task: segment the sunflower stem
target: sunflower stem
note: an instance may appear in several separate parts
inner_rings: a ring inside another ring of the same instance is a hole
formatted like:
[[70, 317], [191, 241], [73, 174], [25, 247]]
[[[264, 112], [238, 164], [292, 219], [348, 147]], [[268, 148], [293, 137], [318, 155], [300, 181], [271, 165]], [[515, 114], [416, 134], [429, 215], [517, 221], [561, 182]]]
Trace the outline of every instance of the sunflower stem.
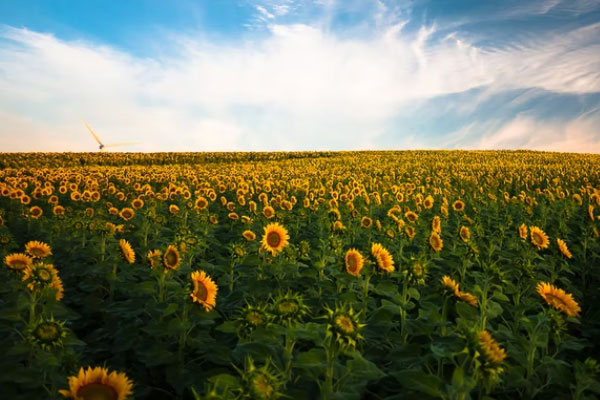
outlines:
[[117, 269], [118, 265], [115, 261], [109, 280], [110, 280], [109, 295], [109, 300], [112, 301], [114, 297], [115, 283], [116, 283]]
[[401, 325], [401, 334], [402, 342], [404, 345], [407, 341], [406, 324], [407, 311], [406, 313], [406, 305], [408, 301], [407, 297], [408, 291], [408, 282], [406, 278], [403, 280], [402, 303], [400, 307]]
[[163, 271], [161, 274], [159, 281], [159, 302], [164, 302], [165, 292], [165, 287], [166, 271]]
[[29, 319], [29, 324], [31, 325], [34, 323], [35, 319], [37, 300], [37, 293], [35, 290], [31, 292], [30, 302]]

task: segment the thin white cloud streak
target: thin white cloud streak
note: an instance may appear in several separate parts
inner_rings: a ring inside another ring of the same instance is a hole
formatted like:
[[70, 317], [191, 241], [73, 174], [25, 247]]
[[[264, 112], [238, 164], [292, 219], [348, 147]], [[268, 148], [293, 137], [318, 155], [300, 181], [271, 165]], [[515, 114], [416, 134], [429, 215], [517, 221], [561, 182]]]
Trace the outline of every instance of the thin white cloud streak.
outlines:
[[568, 120], [551, 119], [541, 120], [525, 114], [520, 114], [508, 121], [491, 120], [483, 122], [473, 122], [450, 134], [445, 138], [452, 148], [469, 149], [485, 149], [508, 150], [525, 149], [546, 151], [600, 153], [600, 115], [597, 110]]
[[[111, 48], [84, 42], [66, 42], [52, 36], [22, 29], [6, 28], [1, 32], [0, 47], [0, 112], [13, 117], [0, 126], [3, 151], [20, 150], [30, 138], [21, 123], [22, 135], [11, 136], [15, 118], [35, 122], [36, 128], [41, 126], [67, 150], [90, 150], [90, 138], [77, 117], [86, 117], [105, 142], [139, 141], [145, 144], [126, 149], [152, 151], [345, 149], [378, 148], [377, 140], [386, 130], [395, 129], [392, 120], [399, 110], [412, 103], [480, 87], [493, 94], [507, 89], [535, 87], [550, 91], [576, 93], [600, 92], [600, 50], [596, 41], [600, 24], [585, 27], [562, 36], [541, 38], [538, 42], [500, 51], [478, 48], [458, 33], [434, 41], [435, 26], [425, 26], [415, 35], [402, 31], [404, 23], [398, 23], [365, 40], [341, 38], [323, 29], [306, 25], [272, 25], [268, 36], [264, 40], [217, 46], [197, 38], [188, 37], [178, 43], [180, 50], [177, 55], [155, 60], [139, 58]], [[53, 142], [48, 140], [46, 149], [55, 149]], [[404, 148], [400, 138], [396, 147]]]

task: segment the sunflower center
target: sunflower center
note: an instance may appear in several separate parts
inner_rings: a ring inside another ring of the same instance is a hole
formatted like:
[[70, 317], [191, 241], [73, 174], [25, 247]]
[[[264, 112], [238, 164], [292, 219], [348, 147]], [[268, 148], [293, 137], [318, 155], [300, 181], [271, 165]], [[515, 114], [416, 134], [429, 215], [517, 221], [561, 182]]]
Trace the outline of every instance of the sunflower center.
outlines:
[[43, 324], [39, 326], [38, 326], [35, 333], [36, 333], [36, 337], [44, 341], [51, 341], [57, 338], [58, 336], [58, 329], [56, 325], [52, 324]]
[[262, 398], [266, 399], [270, 398], [273, 394], [274, 389], [270, 382], [268, 378], [262, 374], [257, 374], [252, 380], [252, 385], [256, 393]]
[[281, 314], [291, 314], [297, 311], [299, 306], [295, 303], [291, 301], [284, 301], [280, 303], [279, 302], [278, 309]]
[[208, 296], [208, 291], [205, 285], [201, 282], [196, 282], [195, 295], [195, 296], [205, 302]]
[[344, 315], [340, 315], [335, 318], [335, 323], [338, 328], [343, 332], [347, 334], [349, 334], [353, 333], [355, 329], [353, 321], [348, 316]]
[[358, 262], [355, 256], [350, 256], [348, 259], [348, 269], [352, 272], [356, 272], [356, 271], [358, 267]]
[[414, 275], [419, 276], [421, 276], [423, 273], [423, 268], [420, 264], [417, 264], [413, 267], [413, 271]]
[[267, 236], [267, 243], [270, 247], [275, 248], [277, 248], [281, 242], [281, 238], [278, 232], [269, 232]]
[[115, 389], [111, 386], [100, 383], [90, 383], [86, 385], [81, 387], [77, 392], [77, 397], [86, 400], [118, 400], [118, 394]]
[[52, 279], [52, 275], [51, 274], [48, 270], [44, 269], [42, 269], [38, 272], [38, 276], [41, 281], [47, 282], [51, 280]]
[[34, 247], [30, 248], [30, 253], [34, 255], [36, 257], [41, 257], [46, 254], [45, 253], [43, 249], [38, 247]]
[[165, 256], [167, 263], [167, 265], [171, 267], [177, 264], [178, 258], [174, 251], [169, 251]]
[[251, 311], [247, 316], [247, 321], [254, 325], [261, 325], [264, 323], [264, 319], [262, 315], [255, 311]]

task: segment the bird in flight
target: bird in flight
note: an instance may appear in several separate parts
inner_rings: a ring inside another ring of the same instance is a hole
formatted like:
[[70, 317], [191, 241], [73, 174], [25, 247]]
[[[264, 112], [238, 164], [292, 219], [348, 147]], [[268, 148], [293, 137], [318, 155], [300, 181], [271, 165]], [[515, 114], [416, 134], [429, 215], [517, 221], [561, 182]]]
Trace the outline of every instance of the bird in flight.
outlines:
[[115, 147], [122, 146], [140, 144], [136, 142], [115, 143], [111, 144], [103, 144], [93, 130], [85, 120], [83, 120], [83, 122], [94, 138], [99, 145], [99, 149], [101, 152], [104, 148], [109, 147]]

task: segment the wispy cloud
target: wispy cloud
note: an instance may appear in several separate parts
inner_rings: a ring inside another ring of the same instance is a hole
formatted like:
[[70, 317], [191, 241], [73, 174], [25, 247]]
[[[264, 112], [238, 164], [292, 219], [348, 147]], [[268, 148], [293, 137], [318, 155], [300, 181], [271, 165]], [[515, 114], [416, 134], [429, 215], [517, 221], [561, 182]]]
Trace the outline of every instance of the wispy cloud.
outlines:
[[[145, 143], [130, 150], [161, 151], [312, 149], [406, 148], [408, 136], [396, 135], [395, 143], [379, 144], [379, 139], [391, 131], [402, 132], [402, 127], [394, 125], [395, 118], [401, 110], [435, 98], [482, 89], [472, 105], [463, 105], [465, 110], [474, 110], [482, 99], [514, 88], [536, 88], [559, 93], [583, 93], [600, 92], [599, 23], [572, 30], [567, 34], [546, 36], [501, 49], [476, 46], [468, 35], [458, 31], [440, 38], [435, 23], [424, 25], [416, 32], [405, 30], [406, 20], [384, 20], [382, 14], [388, 7], [381, 2], [379, 27], [372, 37], [359, 39], [335, 33], [320, 25], [270, 23], [287, 14], [294, 2], [273, 2], [257, 6], [256, 10], [268, 24], [268, 33], [264, 38], [216, 45], [198, 37], [179, 38], [169, 56], [152, 59], [136, 57], [113, 48], [83, 41], [65, 41], [48, 34], [6, 27], [0, 33], [0, 110], [6, 122], [0, 128], [0, 140], [3, 150], [20, 150], [23, 144], [10, 132], [45, 132], [55, 140], [46, 142], [45, 150], [90, 150], [94, 144], [77, 117], [86, 117], [106, 142], [139, 141]], [[523, 142], [525, 132], [534, 132], [537, 122], [520, 116], [507, 125], [484, 126], [476, 121], [464, 121], [469, 130], [482, 129], [489, 135], [472, 147], [539, 145], [533, 142]], [[562, 125], [563, 131], [553, 131], [553, 142], [571, 140], [589, 148], [582, 129], [600, 126], [597, 118]], [[448, 146], [465, 144], [455, 135], [447, 138]], [[413, 144], [420, 144], [412, 132]]]

